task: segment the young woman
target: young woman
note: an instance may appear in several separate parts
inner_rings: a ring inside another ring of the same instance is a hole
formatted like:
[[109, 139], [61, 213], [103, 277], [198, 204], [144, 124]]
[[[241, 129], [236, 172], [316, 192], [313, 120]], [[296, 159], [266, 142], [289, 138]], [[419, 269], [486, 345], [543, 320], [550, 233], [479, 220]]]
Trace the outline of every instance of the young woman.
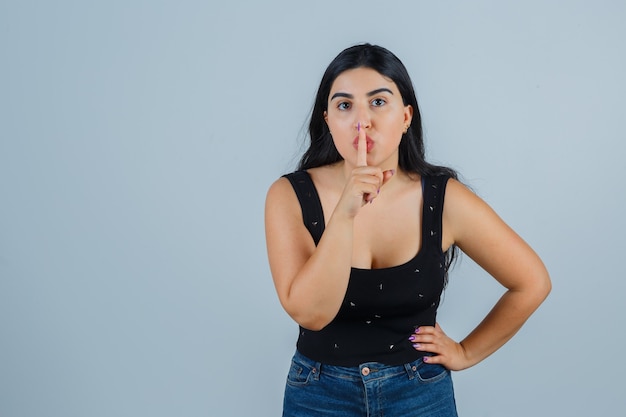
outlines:
[[[345, 49], [331, 62], [322, 79], [311, 116], [309, 130], [311, 142], [296, 172], [280, 178], [269, 189], [266, 202], [266, 233], [269, 261], [277, 294], [284, 309], [301, 326], [296, 350], [287, 379], [283, 416], [456, 416], [456, 409], [450, 371], [468, 368], [486, 358], [511, 338], [546, 297], [551, 289], [550, 278], [540, 258], [488, 205], [456, 180], [455, 171], [425, 162], [420, 113], [409, 74], [396, 56], [382, 47], [365, 44]], [[436, 321], [437, 306], [457, 247], [474, 260], [507, 289], [484, 320], [460, 343], [447, 336]]]

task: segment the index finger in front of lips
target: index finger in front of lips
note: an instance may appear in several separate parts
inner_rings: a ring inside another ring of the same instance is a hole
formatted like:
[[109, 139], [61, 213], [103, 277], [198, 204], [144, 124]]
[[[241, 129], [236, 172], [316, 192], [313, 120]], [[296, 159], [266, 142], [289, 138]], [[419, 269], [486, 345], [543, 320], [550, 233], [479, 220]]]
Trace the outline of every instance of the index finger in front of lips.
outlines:
[[360, 128], [359, 124], [359, 135], [357, 145], [357, 166], [367, 166], [367, 145], [365, 129]]

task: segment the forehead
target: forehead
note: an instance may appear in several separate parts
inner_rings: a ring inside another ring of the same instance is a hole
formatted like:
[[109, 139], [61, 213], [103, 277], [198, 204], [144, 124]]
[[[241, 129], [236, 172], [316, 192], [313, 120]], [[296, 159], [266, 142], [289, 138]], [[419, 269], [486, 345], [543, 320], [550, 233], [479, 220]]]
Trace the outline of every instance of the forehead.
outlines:
[[396, 85], [391, 79], [384, 76], [375, 70], [370, 68], [361, 67], [353, 69], [347, 70], [338, 75], [332, 84], [329, 97], [334, 93], [339, 91], [353, 94], [366, 93], [384, 87], [388, 88], [395, 94], [400, 94]]

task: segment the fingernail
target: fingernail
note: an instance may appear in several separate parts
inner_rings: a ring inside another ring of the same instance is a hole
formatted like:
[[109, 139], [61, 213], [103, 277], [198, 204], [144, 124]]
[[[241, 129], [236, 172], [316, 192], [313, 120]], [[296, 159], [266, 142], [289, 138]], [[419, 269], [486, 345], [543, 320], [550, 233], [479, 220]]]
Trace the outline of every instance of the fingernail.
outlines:
[[419, 333], [420, 329], [419, 327], [417, 328], [416, 328], [414, 332], [417, 333]]
[[413, 343], [413, 347], [417, 349], [418, 349], [422, 346], [418, 343], [415, 343], [414, 345]]
[[357, 127], [357, 131], [361, 132], [360, 131], [360, 122], [358, 122]]
[[415, 340], [415, 336], [411, 335], [409, 338], [410, 341], [414, 341]]
[[429, 360], [430, 359], [426, 356], [423, 357], [423, 362], [428, 362]]

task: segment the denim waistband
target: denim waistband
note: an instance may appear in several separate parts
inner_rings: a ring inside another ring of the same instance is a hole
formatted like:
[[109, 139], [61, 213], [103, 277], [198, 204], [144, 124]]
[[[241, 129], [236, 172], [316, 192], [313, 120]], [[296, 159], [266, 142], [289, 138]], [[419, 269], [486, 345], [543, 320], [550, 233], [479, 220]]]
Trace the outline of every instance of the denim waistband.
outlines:
[[339, 378], [353, 380], [369, 381], [394, 377], [403, 374], [407, 375], [408, 379], [414, 379], [417, 375], [417, 369], [423, 362], [422, 358], [416, 360], [412, 362], [401, 365], [388, 365], [377, 362], [369, 362], [363, 363], [358, 366], [348, 367], [324, 364], [313, 360], [307, 357], [296, 350], [293, 359], [309, 366], [313, 371], [314, 379], [318, 379], [320, 374], [330, 375]]

